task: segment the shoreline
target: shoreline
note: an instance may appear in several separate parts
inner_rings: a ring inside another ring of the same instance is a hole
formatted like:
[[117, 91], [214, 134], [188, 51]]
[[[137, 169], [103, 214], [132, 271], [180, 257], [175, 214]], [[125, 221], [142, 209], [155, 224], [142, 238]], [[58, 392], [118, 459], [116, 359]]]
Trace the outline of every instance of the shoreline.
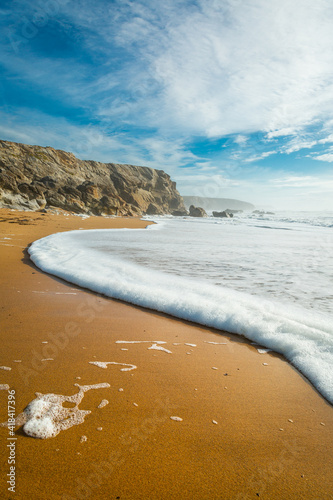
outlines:
[[[10, 371], [0, 370], [0, 384], [8, 384], [16, 390], [18, 414], [35, 397], [34, 392], [74, 395], [77, 391], [76, 383], [88, 384], [109, 383], [111, 388], [87, 392], [79, 408], [91, 411], [83, 423], [46, 440], [28, 438], [21, 430], [17, 431], [16, 493], [11, 497], [5, 486], [5, 472], [8, 468], [5, 445], [8, 430], [0, 428], [2, 455], [1, 492], [8, 498], [77, 498], [166, 499], [183, 497], [187, 499], [255, 498], [260, 497], [269, 499], [332, 498], [333, 492], [333, 414], [331, 406], [296, 369], [275, 353], [259, 354], [256, 348], [240, 337], [203, 327], [98, 295], [39, 271], [28, 258], [26, 248], [32, 241], [56, 232], [81, 228], [146, 227], [149, 222], [134, 218], [112, 218], [65, 216], [0, 209], [1, 262], [3, 281], [1, 292], [2, 317], [0, 365], [11, 367]], [[91, 361], [131, 363], [138, 367], [134, 371], [122, 372], [117, 365], [104, 369], [91, 365]], [[7, 391], [1, 391], [1, 423], [7, 419]], [[163, 341], [172, 354], [148, 349], [155, 341]], [[116, 344], [118, 340], [137, 341], [150, 340], [149, 344]], [[102, 409], [96, 408], [105, 397], [110, 403]], [[169, 416], [180, 416], [182, 421], [172, 421]], [[79, 443], [82, 435], [87, 435], [87, 442]]]

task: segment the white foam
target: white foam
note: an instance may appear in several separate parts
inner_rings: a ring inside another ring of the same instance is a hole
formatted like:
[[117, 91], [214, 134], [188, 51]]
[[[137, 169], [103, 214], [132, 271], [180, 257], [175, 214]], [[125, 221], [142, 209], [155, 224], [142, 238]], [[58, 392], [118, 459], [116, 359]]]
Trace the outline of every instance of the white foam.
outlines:
[[94, 361], [88, 362], [101, 368], [106, 369], [108, 365], [120, 365], [125, 366], [125, 368], [121, 368], [121, 371], [129, 371], [133, 370], [137, 368], [137, 366], [133, 364], [129, 364], [116, 362], [108, 362]]
[[109, 401], [105, 399], [104, 398], [98, 406], [99, 410], [100, 409], [104, 407], [109, 404]]
[[134, 344], [147, 343], [162, 344], [166, 344], [166, 342], [164, 341], [151, 341], [147, 340], [141, 341], [127, 341], [119, 340], [114, 343], [121, 344]]
[[10, 386], [7, 384], [0, 384], [0, 390], [9, 390]]
[[[46, 394], [36, 393], [37, 398], [33, 400], [15, 420], [15, 426], [23, 425], [23, 430], [27, 435], [35, 438], [46, 439], [54, 437], [64, 430], [66, 430], [75, 425], [83, 423], [85, 416], [91, 413], [89, 410], [80, 410], [78, 407], [84, 397], [84, 393], [92, 389], [107, 388], [111, 386], [107, 383], [88, 385], [82, 386], [75, 384], [79, 389], [78, 393], [72, 396], [57, 395], [52, 393]], [[64, 402], [75, 404], [73, 408], [63, 407]], [[1, 424], [1, 426], [9, 426], [7, 422]]]
[[171, 416], [170, 419], [174, 421], [180, 422], [184, 420], [180, 417], [176, 416]]
[[7, 371], [9, 371], [13, 368], [5, 366], [4, 366], [0, 366], [0, 369]]
[[163, 351], [171, 354], [173, 352], [159, 345], [155, 344], [152, 345], [152, 346], [147, 349], [152, 350], [156, 350]]
[[[289, 231], [283, 230], [283, 224], [279, 220], [269, 228], [255, 221], [250, 223], [178, 220], [150, 226], [149, 230], [110, 230], [78, 231], [55, 234], [34, 243], [29, 248], [30, 257], [38, 267], [70, 282], [108, 296], [167, 313], [180, 318], [232, 333], [241, 334], [267, 348], [282, 354], [304, 373], [326, 398], [333, 403], [333, 324], [331, 316], [327, 312], [333, 301], [328, 298], [333, 270], [332, 244], [329, 240], [331, 228], [294, 224]], [[324, 242], [318, 254], [317, 241]], [[128, 261], [123, 259], [124, 252]]]
[[227, 345], [227, 343], [222, 343], [210, 341], [203, 341], [206, 343], [214, 345]]

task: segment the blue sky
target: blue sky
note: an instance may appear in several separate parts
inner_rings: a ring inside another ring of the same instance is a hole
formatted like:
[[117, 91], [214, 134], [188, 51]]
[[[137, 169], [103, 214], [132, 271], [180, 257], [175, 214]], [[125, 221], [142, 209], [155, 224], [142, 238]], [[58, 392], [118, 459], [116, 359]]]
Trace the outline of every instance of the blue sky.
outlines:
[[0, 138], [72, 151], [78, 158], [149, 166], [169, 172], [182, 195], [236, 198], [252, 202], [257, 206], [300, 210], [333, 209], [333, 4], [331, 0], [165, 0], [158, 2], [151, 0], [59, 0], [5, 1], [0, 2], [1, 41], [0, 64], [2, 77], [0, 84]]

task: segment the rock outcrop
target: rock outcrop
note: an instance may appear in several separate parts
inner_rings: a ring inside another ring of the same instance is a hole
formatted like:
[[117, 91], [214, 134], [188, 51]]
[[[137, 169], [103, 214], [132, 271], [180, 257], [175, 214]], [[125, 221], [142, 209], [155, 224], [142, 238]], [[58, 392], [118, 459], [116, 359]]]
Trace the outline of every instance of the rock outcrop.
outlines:
[[80, 160], [71, 153], [47, 147], [33, 146], [0, 140], [0, 206], [17, 209], [36, 210], [51, 207], [55, 207], [76, 213], [100, 215], [117, 215], [166, 214], [177, 210], [185, 211], [183, 200], [176, 189], [176, 185], [164, 171], [138, 166]]
[[214, 211], [212, 213], [213, 217], [224, 218], [232, 218], [233, 216], [233, 215], [232, 211], [228, 210], [220, 212]]
[[188, 210], [176, 210], [172, 212], [172, 215], [176, 217], [184, 217], [189, 215], [190, 214], [186, 211]]
[[207, 217], [207, 214], [204, 209], [200, 207], [196, 207], [193, 205], [192, 204], [189, 208], [189, 215], [192, 217]]

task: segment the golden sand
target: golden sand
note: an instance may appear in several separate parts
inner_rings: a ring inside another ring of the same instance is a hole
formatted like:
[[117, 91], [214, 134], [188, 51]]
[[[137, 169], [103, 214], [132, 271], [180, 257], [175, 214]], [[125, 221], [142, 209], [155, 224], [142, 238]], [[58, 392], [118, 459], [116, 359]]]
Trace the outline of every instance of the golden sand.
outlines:
[[[6, 499], [119, 499], [123, 500], [224, 499], [333, 499], [333, 409], [292, 366], [275, 353], [261, 354], [242, 338], [219, 332], [96, 295], [41, 272], [28, 259], [26, 248], [32, 241], [52, 233], [81, 228], [144, 227], [147, 223], [134, 218], [92, 218], [0, 210], [1, 294], [1, 319], [0, 366], [11, 367], [10, 371], [0, 369], [0, 383], [15, 389], [17, 414], [35, 397], [35, 392], [74, 395], [78, 389], [75, 385], [109, 383], [111, 387], [86, 392], [79, 409], [91, 411], [84, 422], [44, 441], [25, 436], [21, 428], [16, 431], [16, 494], [8, 491], [8, 428], [0, 428], [1, 463], [0, 497]], [[0, 390], [0, 422], [7, 420], [7, 390]], [[120, 371], [125, 365], [107, 365], [106, 369], [90, 364], [91, 361], [113, 362], [136, 365], [136, 370]], [[161, 346], [173, 353], [150, 349], [154, 341], [165, 341]], [[119, 344], [119, 340], [152, 342]], [[99, 408], [103, 399], [110, 403]]]

